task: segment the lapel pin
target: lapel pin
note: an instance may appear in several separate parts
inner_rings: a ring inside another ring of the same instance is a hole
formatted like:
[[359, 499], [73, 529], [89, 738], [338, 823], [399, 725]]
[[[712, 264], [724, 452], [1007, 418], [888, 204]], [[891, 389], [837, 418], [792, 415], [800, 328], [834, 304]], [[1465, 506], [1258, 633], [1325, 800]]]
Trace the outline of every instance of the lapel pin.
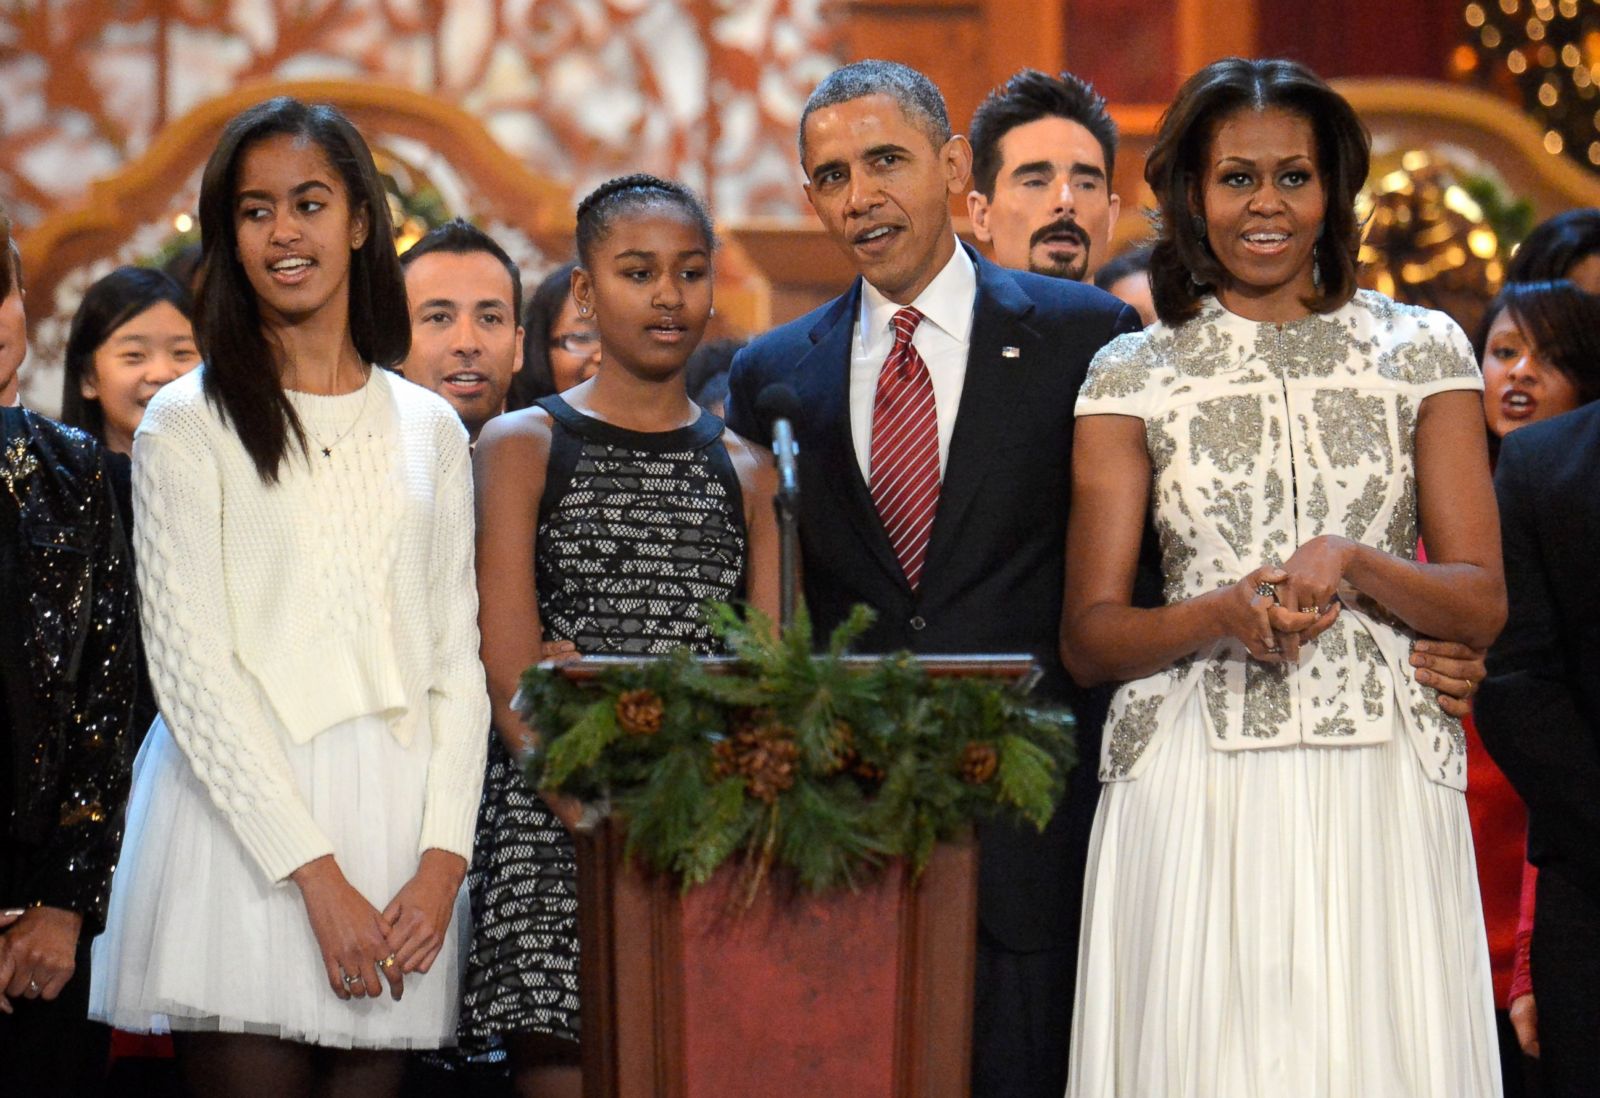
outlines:
[[1002, 346], [1001, 353], [1001, 357], [1009, 359], [1016, 359], [1020, 357], [1020, 350], [1017, 346]]

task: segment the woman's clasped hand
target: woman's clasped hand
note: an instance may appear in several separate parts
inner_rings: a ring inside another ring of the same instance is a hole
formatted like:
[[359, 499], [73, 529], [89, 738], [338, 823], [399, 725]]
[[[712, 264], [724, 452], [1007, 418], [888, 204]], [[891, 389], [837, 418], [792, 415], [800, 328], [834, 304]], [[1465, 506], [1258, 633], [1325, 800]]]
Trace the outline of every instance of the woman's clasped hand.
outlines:
[[1320, 536], [1305, 544], [1283, 566], [1265, 565], [1249, 573], [1226, 590], [1222, 623], [1224, 632], [1242, 642], [1252, 658], [1269, 663], [1298, 661], [1301, 646], [1315, 639], [1337, 619], [1341, 607], [1336, 593], [1347, 555], [1339, 547], [1321, 544], [1345, 540]]

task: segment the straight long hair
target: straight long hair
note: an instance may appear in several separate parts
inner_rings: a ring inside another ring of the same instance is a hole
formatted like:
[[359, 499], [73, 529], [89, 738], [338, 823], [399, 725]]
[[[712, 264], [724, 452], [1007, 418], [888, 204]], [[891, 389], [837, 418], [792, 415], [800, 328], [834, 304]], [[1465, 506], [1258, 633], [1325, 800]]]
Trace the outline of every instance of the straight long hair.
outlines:
[[342, 179], [352, 217], [364, 210], [369, 228], [362, 246], [353, 252], [349, 280], [349, 326], [352, 340], [363, 361], [385, 368], [401, 363], [410, 349], [410, 330], [403, 273], [396, 254], [387, 200], [369, 149], [358, 131], [340, 111], [326, 104], [309, 105], [287, 96], [268, 100], [237, 115], [227, 125], [203, 172], [199, 205], [202, 250], [197, 307], [196, 339], [204, 359], [203, 386], [206, 396], [238, 436], [264, 482], [274, 483], [293, 440], [304, 453], [307, 445], [304, 429], [286, 394], [270, 342], [263, 331], [257, 298], [236, 256], [236, 200], [240, 165], [247, 150], [269, 137], [290, 134], [318, 145]]

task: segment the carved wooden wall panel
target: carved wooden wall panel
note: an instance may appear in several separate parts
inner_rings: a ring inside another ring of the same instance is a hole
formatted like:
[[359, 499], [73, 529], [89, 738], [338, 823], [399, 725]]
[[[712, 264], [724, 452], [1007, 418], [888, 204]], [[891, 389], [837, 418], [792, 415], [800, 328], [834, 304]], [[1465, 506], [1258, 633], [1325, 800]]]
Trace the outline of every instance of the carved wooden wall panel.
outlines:
[[143, 152], [163, 126], [204, 102], [259, 82], [314, 79], [367, 80], [432, 94], [480, 119], [497, 141], [541, 175], [581, 190], [610, 175], [639, 169], [676, 176], [707, 192], [721, 217], [796, 212], [800, 201], [793, 164], [794, 122], [807, 91], [835, 64], [835, 38], [818, 0], [12, 0], [0, 12], [0, 194], [24, 228], [38, 222], [50, 209], [83, 198], [89, 183]]

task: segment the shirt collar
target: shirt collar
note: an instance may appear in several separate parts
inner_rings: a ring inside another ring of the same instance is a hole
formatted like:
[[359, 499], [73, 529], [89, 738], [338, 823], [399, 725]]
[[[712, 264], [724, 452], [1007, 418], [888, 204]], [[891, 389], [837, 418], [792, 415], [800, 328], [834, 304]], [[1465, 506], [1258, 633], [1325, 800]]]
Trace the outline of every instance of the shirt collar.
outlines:
[[[943, 268], [911, 304], [921, 312], [925, 318], [958, 343], [967, 344], [971, 332], [977, 288], [975, 266], [958, 238], [952, 256]], [[903, 307], [891, 301], [869, 282], [863, 280], [861, 308], [858, 320], [858, 340], [866, 346], [889, 330], [893, 316]]]

